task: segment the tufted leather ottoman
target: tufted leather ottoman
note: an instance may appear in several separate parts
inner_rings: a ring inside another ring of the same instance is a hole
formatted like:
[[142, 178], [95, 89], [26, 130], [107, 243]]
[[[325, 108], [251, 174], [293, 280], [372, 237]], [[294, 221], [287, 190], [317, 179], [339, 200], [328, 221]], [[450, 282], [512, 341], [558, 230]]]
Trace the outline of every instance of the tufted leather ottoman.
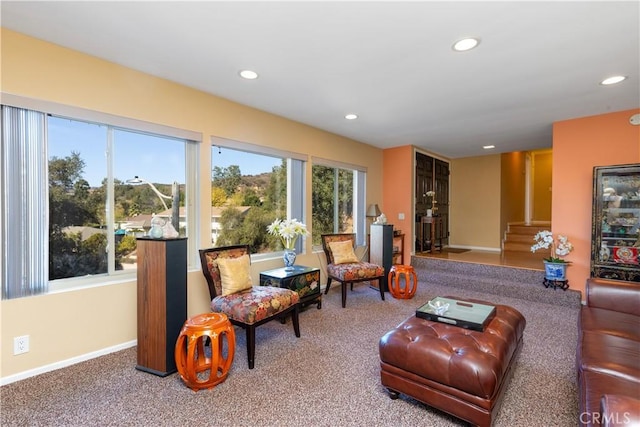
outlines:
[[[496, 315], [483, 332], [474, 331], [455, 326], [411, 316], [395, 328], [384, 335], [379, 342], [379, 351], [381, 362], [381, 381], [395, 400], [401, 392], [426, 404], [479, 426], [490, 426], [498, 410], [515, 361], [521, 349], [526, 321], [518, 311], [511, 307], [473, 299], [464, 300], [483, 304], [496, 305]], [[455, 297], [446, 298], [463, 299]]]

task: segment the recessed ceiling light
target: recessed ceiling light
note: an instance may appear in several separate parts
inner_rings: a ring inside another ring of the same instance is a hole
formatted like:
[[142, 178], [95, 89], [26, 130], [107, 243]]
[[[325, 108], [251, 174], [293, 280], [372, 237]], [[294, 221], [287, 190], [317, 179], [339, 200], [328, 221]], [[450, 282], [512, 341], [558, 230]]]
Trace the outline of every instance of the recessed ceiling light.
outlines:
[[239, 74], [242, 78], [249, 79], [249, 80], [256, 79], [258, 78], [258, 74], [256, 72], [249, 70], [241, 70]]
[[355, 114], [347, 114], [346, 116], [345, 114], [345, 119], [350, 120], [354, 120], [358, 118], [359, 117]]
[[453, 50], [461, 52], [470, 50], [474, 48], [480, 43], [480, 39], [478, 38], [466, 38], [458, 41], [452, 46]]
[[627, 78], [626, 76], [622, 76], [618, 75], [620, 76], [613, 76], [605, 79], [599, 84], [604, 85], [612, 85], [621, 82]]
[[495, 148], [495, 145], [486, 145], [482, 147], [482, 148], [486, 150], [493, 149]]

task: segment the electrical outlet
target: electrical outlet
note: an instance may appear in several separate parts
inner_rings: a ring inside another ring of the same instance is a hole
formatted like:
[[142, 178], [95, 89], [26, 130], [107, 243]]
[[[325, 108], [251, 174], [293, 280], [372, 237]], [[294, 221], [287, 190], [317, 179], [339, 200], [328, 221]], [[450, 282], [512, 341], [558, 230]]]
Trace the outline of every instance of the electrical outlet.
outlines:
[[29, 351], [29, 336], [27, 335], [23, 335], [25, 336], [14, 337], [14, 355], [16, 355], [26, 353]]

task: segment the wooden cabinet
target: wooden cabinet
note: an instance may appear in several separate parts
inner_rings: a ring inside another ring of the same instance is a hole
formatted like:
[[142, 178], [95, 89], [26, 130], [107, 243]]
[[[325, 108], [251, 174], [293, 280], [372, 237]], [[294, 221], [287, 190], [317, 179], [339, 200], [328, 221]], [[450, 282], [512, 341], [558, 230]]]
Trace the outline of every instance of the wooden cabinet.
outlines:
[[[371, 263], [379, 265], [383, 267], [385, 271], [384, 286], [384, 291], [388, 290], [387, 280], [393, 261], [393, 225], [388, 224], [382, 225], [372, 223], [370, 231], [370, 246], [369, 250]], [[377, 282], [373, 282], [371, 285], [377, 289]]]
[[599, 167], [594, 168], [592, 224], [591, 277], [640, 282], [640, 164]]
[[395, 265], [400, 264], [400, 265], [404, 264], [404, 234], [400, 234], [398, 235], [394, 234], [393, 238], [392, 257], [392, 264]]
[[166, 376], [177, 371], [174, 354], [176, 341], [187, 316], [187, 238], [165, 239], [137, 238], [137, 245], [137, 364], [136, 369], [162, 376]]

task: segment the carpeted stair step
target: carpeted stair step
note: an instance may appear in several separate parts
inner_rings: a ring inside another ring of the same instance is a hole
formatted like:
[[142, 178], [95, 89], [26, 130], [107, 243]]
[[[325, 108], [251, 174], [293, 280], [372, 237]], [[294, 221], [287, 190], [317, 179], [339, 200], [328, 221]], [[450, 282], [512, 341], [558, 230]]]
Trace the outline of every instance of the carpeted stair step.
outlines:
[[[432, 258], [413, 257], [412, 262], [420, 283], [425, 286], [431, 284], [472, 290], [486, 293], [511, 297], [525, 300], [569, 307], [579, 307], [581, 303], [581, 292], [569, 289], [565, 291], [560, 289], [546, 288], [543, 284], [544, 272], [537, 270], [480, 264]], [[456, 291], [452, 289], [452, 295]]]

